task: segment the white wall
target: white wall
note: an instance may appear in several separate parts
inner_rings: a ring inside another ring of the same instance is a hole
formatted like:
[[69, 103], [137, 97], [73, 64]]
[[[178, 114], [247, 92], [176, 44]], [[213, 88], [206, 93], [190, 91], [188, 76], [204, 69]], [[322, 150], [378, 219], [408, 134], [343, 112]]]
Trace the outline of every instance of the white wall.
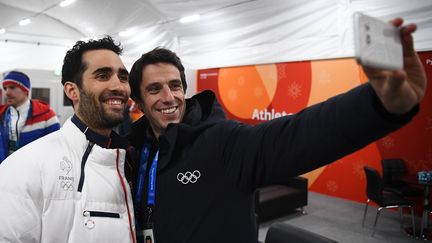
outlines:
[[188, 98], [196, 94], [197, 89], [196, 84], [196, 70], [192, 69], [189, 69], [185, 68], [185, 72], [187, 84], [188, 85], [186, 93], [186, 97]]

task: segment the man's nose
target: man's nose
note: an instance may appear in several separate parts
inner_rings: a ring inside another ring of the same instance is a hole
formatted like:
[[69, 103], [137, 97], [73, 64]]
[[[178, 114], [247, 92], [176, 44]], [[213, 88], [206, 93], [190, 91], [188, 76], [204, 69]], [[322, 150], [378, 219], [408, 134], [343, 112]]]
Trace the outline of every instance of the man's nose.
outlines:
[[162, 100], [162, 101], [166, 102], [170, 102], [174, 101], [174, 96], [171, 89], [167, 86], [164, 86], [161, 92]]
[[118, 76], [117, 75], [113, 75], [110, 82], [111, 82], [111, 84], [109, 88], [113, 90], [125, 90], [126, 88], [129, 84], [126, 82], [122, 82]]

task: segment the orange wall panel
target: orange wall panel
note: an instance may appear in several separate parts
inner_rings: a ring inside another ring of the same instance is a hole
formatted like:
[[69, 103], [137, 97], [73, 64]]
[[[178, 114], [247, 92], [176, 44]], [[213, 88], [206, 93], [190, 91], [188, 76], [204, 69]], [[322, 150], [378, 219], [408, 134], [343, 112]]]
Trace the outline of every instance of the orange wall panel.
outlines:
[[[197, 74], [197, 87], [198, 91], [209, 89], [215, 92], [229, 119], [234, 119], [251, 124], [255, 124], [281, 116], [300, 111], [306, 107], [325, 100], [335, 95], [345, 92], [362, 83], [367, 82], [367, 78], [361, 68], [352, 57], [342, 59], [309, 61], [245, 66], [199, 70]], [[309, 179], [309, 189], [320, 193], [361, 202], [366, 201], [365, 190], [366, 185], [363, 166], [368, 165], [381, 171], [380, 159], [396, 157], [405, 159], [408, 164], [408, 168], [411, 173], [415, 173], [420, 170], [432, 170], [432, 88], [428, 88], [420, 107], [420, 112], [408, 125], [358, 151], [328, 165], [303, 175]], [[425, 68], [428, 80], [432, 81], [432, 51], [419, 53], [420, 57]]]

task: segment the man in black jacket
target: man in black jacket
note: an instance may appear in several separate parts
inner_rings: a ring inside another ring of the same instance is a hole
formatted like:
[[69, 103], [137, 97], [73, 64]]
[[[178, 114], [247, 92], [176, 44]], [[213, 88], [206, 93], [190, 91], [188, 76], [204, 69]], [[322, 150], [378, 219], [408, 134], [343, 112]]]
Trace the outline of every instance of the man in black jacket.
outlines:
[[[215, 242], [257, 242], [253, 203], [253, 193], [256, 188], [274, 183], [306, 172], [327, 164], [359, 149], [408, 123], [418, 110], [418, 105], [425, 93], [426, 81], [424, 71], [413, 47], [412, 33], [416, 25], [408, 25], [401, 28], [404, 52], [404, 70], [388, 71], [365, 68], [369, 83], [310, 107], [294, 115], [276, 119], [253, 126], [226, 119], [223, 111], [212, 92], [206, 91], [196, 95], [189, 99], [185, 99], [186, 81], [183, 67], [179, 58], [171, 51], [159, 48], [143, 55], [133, 66], [130, 74], [131, 96], [145, 115], [133, 125], [129, 139], [140, 152], [132, 181], [135, 198], [138, 237], [154, 234], [155, 241], [159, 243], [180, 242], [190, 243]], [[392, 24], [401, 27], [403, 21], [397, 18]]]

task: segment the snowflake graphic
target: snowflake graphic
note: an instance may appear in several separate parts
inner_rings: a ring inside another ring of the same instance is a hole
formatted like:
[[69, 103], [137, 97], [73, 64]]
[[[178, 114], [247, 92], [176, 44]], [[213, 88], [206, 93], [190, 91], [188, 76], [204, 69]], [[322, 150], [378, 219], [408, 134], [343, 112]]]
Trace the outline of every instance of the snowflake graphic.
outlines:
[[302, 88], [300, 84], [296, 82], [293, 82], [289, 85], [288, 90], [288, 96], [295, 100], [296, 99], [301, 96], [302, 92]]
[[386, 136], [388, 137], [384, 137], [381, 141], [382, 146], [387, 149], [390, 149], [394, 147], [395, 145], [395, 139], [390, 136]]
[[333, 193], [337, 192], [339, 187], [336, 181], [332, 180], [331, 180], [327, 182], [326, 186], [328, 191]]
[[353, 174], [358, 178], [362, 180], [365, 178], [364, 167], [367, 164], [362, 160], [361, 160], [354, 162], [352, 165]]
[[281, 65], [279, 69], [278, 67], [278, 77], [279, 79], [283, 79], [287, 77], [286, 68], [285, 70], [285, 65]]
[[326, 85], [330, 83], [331, 82], [331, 78], [329, 73], [326, 71], [323, 70], [319, 72], [318, 77], [318, 82], [323, 85]]
[[238, 94], [236, 89], [232, 88], [228, 91], [228, 99], [232, 101], [236, 101], [238, 97]]

